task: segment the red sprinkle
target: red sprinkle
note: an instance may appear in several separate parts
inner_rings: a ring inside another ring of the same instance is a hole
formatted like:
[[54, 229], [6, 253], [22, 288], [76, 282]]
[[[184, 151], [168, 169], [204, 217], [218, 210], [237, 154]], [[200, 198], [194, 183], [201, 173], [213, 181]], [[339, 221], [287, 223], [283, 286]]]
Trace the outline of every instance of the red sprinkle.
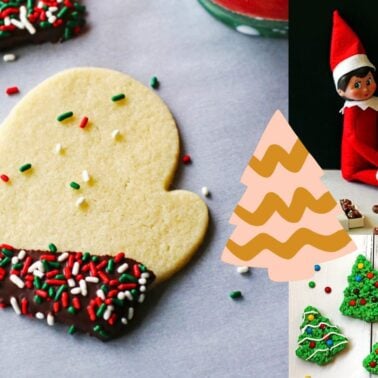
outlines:
[[0, 244], [0, 249], [6, 248], [4, 249], [14, 250], [14, 247], [10, 245], [6, 244]]
[[12, 87], [8, 87], [6, 90], [6, 94], [8, 95], [11, 95], [18, 94], [20, 91], [18, 87], [16, 86]]
[[49, 285], [58, 286], [65, 285], [66, 283], [66, 281], [64, 280], [51, 279], [47, 279], [46, 282]]
[[110, 283], [109, 282], [109, 279], [107, 275], [104, 272], [100, 271], [99, 270], [98, 275], [102, 281], [106, 284]]
[[361, 305], [365, 305], [366, 303], [366, 301], [363, 297], [361, 300], [360, 298], [360, 303]]
[[46, 273], [46, 277], [48, 278], [52, 278], [58, 274], [59, 274], [59, 270], [55, 269], [55, 270], [50, 271]]
[[140, 269], [138, 264], [134, 264], [136, 265], [133, 265], [133, 273], [136, 278], [140, 278], [141, 274]]
[[136, 288], [137, 284], [133, 283], [123, 283], [125, 284], [120, 284], [118, 287], [118, 289], [122, 291]]
[[182, 162], [186, 165], [191, 163], [191, 159], [190, 155], [186, 154], [188, 155], [184, 155], [182, 158]]
[[81, 306], [80, 301], [78, 297], [74, 297], [72, 300], [73, 307], [77, 310], [80, 310]]
[[351, 306], [355, 306], [356, 305], [356, 301], [354, 300], [350, 300], [349, 305]]
[[101, 263], [97, 264], [96, 268], [98, 269], [96, 270], [101, 270], [107, 265], [107, 261], [105, 260], [104, 259]]
[[375, 276], [374, 275], [372, 272], [368, 272], [366, 276], [367, 276], [368, 279], [371, 279]]
[[118, 291], [116, 290], [111, 290], [110, 292], [109, 290], [108, 297], [111, 298], [116, 297], [118, 293]]
[[120, 282], [116, 279], [112, 279], [111, 281], [110, 279], [109, 285], [112, 286], [117, 286], [119, 283]]
[[116, 314], [111, 314], [113, 315], [109, 318], [108, 323], [109, 325], [113, 326], [115, 323], [117, 319], [117, 318]]
[[63, 292], [62, 295], [61, 299], [63, 308], [67, 308], [68, 306], [69, 299], [68, 294], [67, 292]]
[[21, 272], [21, 274], [22, 276], [26, 275], [29, 268], [31, 264], [32, 260], [31, 256], [27, 256], [22, 269]]
[[112, 305], [113, 301], [111, 298], [109, 298], [105, 300], [105, 304], [108, 305]]
[[70, 255], [69, 256], [67, 264], [68, 267], [72, 268], [75, 260], [75, 256], [72, 254]]
[[96, 315], [94, 310], [92, 306], [88, 306], [87, 309], [88, 314], [91, 321], [95, 321], [96, 319]]
[[68, 279], [72, 277], [72, 273], [70, 268], [71, 267], [68, 266], [64, 267], [63, 272], [63, 273], [66, 279]]
[[92, 277], [93, 276], [97, 276], [97, 270], [95, 265], [93, 261], [92, 260], [89, 264]]
[[35, 290], [35, 294], [45, 299], [46, 297], [47, 299], [48, 293], [46, 291], [42, 290]]
[[88, 120], [88, 117], [85, 116], [81, 121], [80, 126], [80, 128], [85, 128], [87, 126], [89, 118]]
[[40, 259], [42, 260], [51, 261], [56, 261], [56, 256], [52, 254], [47, 254], [49, 255], [45, 254], [47, 255], [41, 255]]
[[22, 298], [21, 303], [21, 310], [22, 314], [26, 315], [28, 312], [28, 300], [26, 298]]
[[53, 311], [56, 313], [60, 311], [60, 303], [58, 302], [54, 302], [53, 305]]
[[331, 287], [327, 287], [329, 286], [325, 287], [324, 291], [328, 294], [330, 294], [332, 291]]
[[25, 284], [26, 288], [30, 289], [33, 288], [33, 282], [31, 281], [26, 281]]
[[6, 270], [0, 267], [0, 281], [3, 280], [6, 274]]
[[125, 255], [123, 252], [121, 252], [117, 254], [114, 258], [115, 263], [119, 263], [120, 262], [124, 259]]
[[9, 181], [9, 177], [7, 175], [3, 174], [0, 176], [0, 177], [2, 181], [7, 182]]
[[8, 306], [4, 303], [0, 303], [0, 309], [3, 309], [7, 307]]

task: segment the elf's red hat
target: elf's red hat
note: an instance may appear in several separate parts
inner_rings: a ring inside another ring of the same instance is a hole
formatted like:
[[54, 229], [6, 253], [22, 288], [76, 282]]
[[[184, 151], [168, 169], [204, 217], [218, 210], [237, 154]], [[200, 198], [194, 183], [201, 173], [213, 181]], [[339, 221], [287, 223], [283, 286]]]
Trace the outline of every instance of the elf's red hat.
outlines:
[[333, 27], [331, 44], [330, 63], [331, 69], [333, 72], [333, 77], [336, 87], [339, 79], [344, 75], [356, 69], [367, 66], [372, 67], [375, 71], [375, 66], [369, 61], [364, 48], [358, 36], [342, 18], [336, 9], [333, 14]]

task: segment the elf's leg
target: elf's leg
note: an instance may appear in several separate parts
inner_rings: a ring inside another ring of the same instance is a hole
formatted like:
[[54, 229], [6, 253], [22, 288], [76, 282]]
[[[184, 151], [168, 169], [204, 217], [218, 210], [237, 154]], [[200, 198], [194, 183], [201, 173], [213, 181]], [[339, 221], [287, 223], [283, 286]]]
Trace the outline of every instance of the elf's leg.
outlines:
[[349, 181], [356, 181], [364, 183], [375, 186], [378, 186], [378, 170], [376, 169], [364, 169], [366, 170], [362, 170], [355, 172], [348, 172], [346, 175], [345, 172], [342, 172], [344, 179], [348, 180]]

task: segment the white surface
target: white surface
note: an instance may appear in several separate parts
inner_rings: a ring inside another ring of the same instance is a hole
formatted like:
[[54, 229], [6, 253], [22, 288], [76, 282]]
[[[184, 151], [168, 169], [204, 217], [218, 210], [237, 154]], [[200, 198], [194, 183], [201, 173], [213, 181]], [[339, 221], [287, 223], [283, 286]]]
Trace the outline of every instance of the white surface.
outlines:
[[[194, 0], [91, 0], [86, 2], [89, 12], [89, 29], [83, 36], [62, 45], [45, 45], [20, 48], [13, 51], [19, 57], [15, 63], [0, 63], [0, 119], [4, 118], [25, 93], [47, 77], [65, 68], [90, 65], [106, 67], [120, 70], [147, 84], [151, 76], [156, 75], [161, 83], [158, 92], [172, 110], [180, 130], [183, 152], [191, 155], [193, 164], [180, 167], [174, 186], [201, 193], [202, 186], [207, 186], [211, 194], [206, 200], [209, 205], [212, 220], [206, 241], [193, 262], [181, 273], [155, 291], [146, 306], [146, 315], [129, 334], [118, 340], [105, 344], [85, 336], [66, 334], [66, 326], [47, 327], [46, 323], [15, 316], [11, 308], [0, 312], [0, 353], [2, 364], [1, 376], [12, 377], [122, 377], [264, 377], [287, 378], [287, 307], [287, 285], [269, 281], [265, 270], [254, 269], [251, 275], [240, 276], [234, 267], [221, 263], [220, 255], [232, 229], [228, 221], [245, 188], [239, 181], [263, 131], [274, 111], [279, 108], [287, 115], [287, 41], [256, 38], [243, 35], [216, 21]], [[14, 85], [20, 86], [21, 94], [9, 98], [4, 93], [5, 88]], [[237, 302], [230, 299], [227, 294], [233, 290], [242, 290], [245, 299]]]
[[[300, 281], [290, 283], [289, 288], [289, 378], [302, 378], [307, 375], [316, 378], [333, 378], [337, 377], [348, 378], [367, 378], [371, 376], [362, 365], [362, 360], [370, 353], [372, 329], [372, 324], [342, 315], [339, 309], [343, 299], [343, 292], [347, 284], [347, 278], [351, 271], [356, 258], [360, 254], [364, 254], [371, 262], [373, 257], [373, 251], [377, 252], [377, 246], [373, 241], [373, 236], [356, 235], [352, 236], [358, 248], [356, 252], [336, 260], [321, 264], [321, 271], [315, 272], [311, 280]], [[342, 333], [348, 338], [350, 342], [347, 348], [335, 357], [334, 361], [324, 366], [319, 366], [296, 357], [295, 352], [297, 348], [297, 340], [304, 310], [308, 304], [315, 307], [334, 324], [340, 327]], [[329, 295], [323, 291], [326, 286], [332, 287], [332, 291]], [[315, 288], [309, 288], [308, 283], [312, 280], [317, 284]]]

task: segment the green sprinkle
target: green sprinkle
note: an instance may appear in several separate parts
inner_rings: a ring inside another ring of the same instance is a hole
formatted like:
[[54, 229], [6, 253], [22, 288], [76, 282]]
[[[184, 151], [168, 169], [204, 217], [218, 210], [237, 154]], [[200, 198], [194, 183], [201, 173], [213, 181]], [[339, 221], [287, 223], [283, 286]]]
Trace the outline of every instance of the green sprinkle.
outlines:
[[3, 258], [0, 262], [0, 267], [2, 267], [8, 264], [11, 260], [9, 257], [7, 257]]
[[108, 262], [106, 270], [109, 273], [113, 273], [115, 264], [114, 265], [114, 260], [112, 259], [111, 258]]
[[135, 289], [133, 289], [132, 288], [131, 293], [134, 299], [136, 299], [138, 295], [138, 291]]
[[83, 262], [86, 262], [90, 260], [90, 253], [88, 252], [86, 252], [84, 253], [82, 258]]
[[42, 284], [40, 278], [36, 276], [34, 278], [34, 286], [36, 289], [40, 289], [42, 288]]
[[70, 187], [76, 190], [79, 190], [80, 189], [80, 185], [77, 183], [73, 181], [73, 182], [70, 183]]
[[154, 77], [151, 77], [150, 81], [150, 85], [153, 89], [157, 89], [158, 88], [160, 83], [159, 82], [157, 77], [156, 76], [152, 76]]
[[22, 268], [23, 264], [24, 263], [18, 262], [20, 263], [17, 263], [12, 266], [12, 269], [19, 270]]
[[229, 294], [230, 298], [235, 299], [241, 298], [242, 296], [242, 295], [241, 291], [233, 291]]
[[72, 306], [70, 306], [67, 310], [70, 314], [75, 315], [76, 313], [76, 311], [74, 307]]
[[76, 331], [77, 331], [75, 326], [73, 325], [71, 325], [68, 330], [68, 332], [67, 330], [68, 334], [72, 335], [76, 333]]
[[148, 271], [147, 270], [147, 269], [144, 265], [140, 264], [139, 266], [141, 271], [144, 272]]
[[122, 284], [123, 283], [130, 281], [133, 282], [138, 282], [138, 279], [135, 277], [129, 274], [125, 273], [124, 273], [120, 276], [119, 280]]
[[314, 281], [310, 281], [308, 284], [309, 287], [311, 288], [315, 288], [316, 284]]
[[55, 244], [51, 243], [50, 243], [48, 247], [51, 253], [52, 251], [53, 253], [57, 252], [57, 248]]
[[42, 286], [42, 290], [44, 290], [44, 291], [48, 290], [50, 286], [49, 286], [45, 281]]
[[54, 261], [48, 261], [47, 263], [50, 268], [54, 268], [56, 269], [61, 267], [61, 266], [60, 262]]
[[107, 306], [106, 305], [105, 303], [102, 303], [98, 310], [97, 309], [96, 316], [100, 318], [101, 317], [102, 317], [105, 311]]
[[98, 262], [99, 260], [99, 256], [95, 256], [97, 255], [93, 256], [91, 257], [93, 258], [91, 258], [93, 262]]
[[58, 301], [59, 300], [61, 295], [62, 295], [63, 291], [67, 290], [67, 285], [61, 285], [57, 291], [54, 298], [54, 301]]
[[122, 93], [115, 95], [111, 97], [111, 99], [114, 103], [115, 102], [125, 99], [125, 95]]
[[72, 117], [74, 113], [71, 111], [67, 112], [61, 114], [57, 117], [57, 121], [61, 122], [67, 119]]
[[104, 338], [109, 338], [109, 334], [103, 330], [100, 330], [99, 332], [100, 336], [102, 336]]
[[31, 169], [32, 168], [32, 164], [28, 163], [23, 165], [19, 168], [19, 171], [22, 173]]
[[124, 301], [121, 300], [117, 298], [113, 298], [112, 301], [112, 303], [119, 307], [123, 307], [124, 305]]
[[3, 254], [8, 257], [12, 257], [14, 256], [14, 252], [8, 249], [3, 248], [2, 251]]
[[38, 303], [36, 304], [40, 304], [44, 301], [43, 300], [40, 296], [36, 295], [34, 297], [34, 302]]
[[43, 29], [47, 29], [52, 27], [52, 24], [51, 23], [47, 21], [44, 21], [40, 23], [40, 27]]
[[63, 280], [66, 279], [64, 275], [62, 274], [57, 274], [54, 278], [59, 280]]
[[68, 10], [68, 6], [67, 8], [66, 6], [62, 8], [57, 15], [58, 18], [61, 18], [63, 17], [67, 14]]
[[48, 272], [50, 269], [47, 261], [43, 259], [44, 260], [41, 260], [43, 267], [45, 272]]
[[99, 325], [97, 325], [93, 327], [94, 332], [96, 332], [96, 333], [101, 331], [101, 326]]
[[104, 285], [100, 285], [102, 286], [100, 287], [102, 291], [106, 294], [107, 294], [108, 290], [109, 290], [107, 285], [103, 284]]
[[49, 297], [54, 297], [55, 293], [55, 291], [53, 287], [50, 287], [48, 290]]

